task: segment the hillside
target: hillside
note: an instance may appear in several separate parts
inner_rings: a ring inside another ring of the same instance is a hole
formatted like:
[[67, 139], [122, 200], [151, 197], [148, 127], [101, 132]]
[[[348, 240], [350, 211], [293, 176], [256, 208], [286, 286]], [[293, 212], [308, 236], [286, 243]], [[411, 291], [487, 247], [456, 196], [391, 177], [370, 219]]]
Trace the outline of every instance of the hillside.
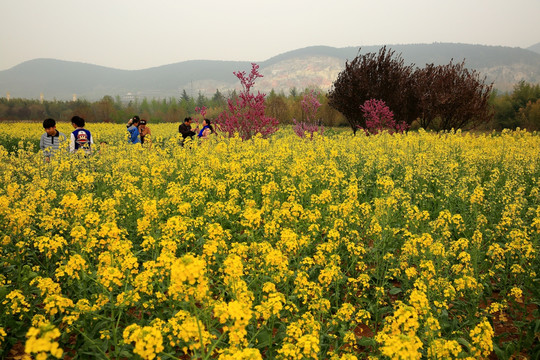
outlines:
[[[0, 72], [0, 94], [5, 97], [8, 91], [11, 97], [38, 98], [42, 92], [47, 99], [71, 100], [74, 93], [79, 98], [95, 100], [107, 95], [119, 95], [125, 98], [142, 97], [178, 97], [184, 89], [195, 97], [200, 92], [211, 95], [218, 89], [225, 93], [240, 86], [232, 71], [250, 71], [250, 61], [223, 61], [193, 60], [141, 70], [120, 70], [89, 64], [49, 59], [34, 59]], [[459, 62], [465, 59], [467, 68], [476, 69], [499, 89], [504, 91], [511, 90], [514, 84], [521, 80], [533, 83], [540, 83], [540, 54], [535, 51], [535, 46], [528, 49], [464, 44], [435, 43], [433, 44], [386, 45], [397, 54], [401, 54], [406, 63], [422, 67], [428, 63], [445, 64], [452, 60]], [[352, 60], [360, 51], [357, 47], [336, 48], [325, 46], [313, 46], [284, 53], [259, 63], [261, 73], [265, 76], [256, 83], [257, 90], [268, 92], [272, 89], [287, 92], [292, 88], [317, 87], [325, 91], [329, 89], [347, 60]], [[360, 53], [377, 52], [380, 46], [361, 47]]]
[[536, 44], [531, 46], [526, 49], [540, 54], [540, 43], [538, 43]]

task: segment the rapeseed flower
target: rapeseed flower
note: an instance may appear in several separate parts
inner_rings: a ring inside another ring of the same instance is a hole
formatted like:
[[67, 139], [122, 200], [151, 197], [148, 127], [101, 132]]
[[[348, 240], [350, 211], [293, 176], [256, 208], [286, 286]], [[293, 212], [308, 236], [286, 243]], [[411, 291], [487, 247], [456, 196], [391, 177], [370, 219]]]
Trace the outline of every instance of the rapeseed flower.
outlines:
[[493, 340], [494, 332], [492, 327], [485, 317], [481, 322], [470, 331], [469, 336], [471, 337], [472, 345], [471, 352], [474, 357], [479, 359], [488, 357], [493, 349]]
[[56, 340], [60, 337], [61, 333], [57, 328], [50, 324], [44, 324], [38, 327], [31, 327], [26, 334], [25, 352], [26, 354], [35, 355], [36, 360], [44, 360], [48, 358], [49, 354], [59, 359], [63, 356], [63, 351]]
[[126, 343], [134, 343], [134, 353], [146, 360], [151, 360], [157, 357], [164, 349], [161, 329], [151, 326], [145, 326], [141, 327], [135, 323], [126, 327], [123, 333], [123, 338]]
[[[0, 146], [0, 251], [3, 260], [0, 275], [0, 322], [13, 341], [26, 342], [20, 324], [31, 323], [36, 330], [53, 320], [63, 334], [52, 341], [71, 354], [75, 335], [82, 347], [116, 356], [127, 348], [116, 339], [132, 324], [127, 338], [138, 332], [129, 342], [145, 356], [205, 356], [213, 347], [210, 357], [355, 358], [356, 334], [368, 324], [375, 340], [370, 346], [374, 356], [412, 358], [422, 355], [442, 358], [491, 357], [489, 328], [481, 323], [466, 331], [463, 326], [477, 323], [478, 315], [509, 322], [516, 302], [537, 301], [530, 287], [537, 275], [538, 237], [540, 230], [539, 136], [520, 131], [488, 134], [410, 132], [404, 135], [356, 136], [338, 134], [297, 142], [282, 131], [270, 139], [256, 138], [249, 142], [223, 138], [179, 148], [174, 124], [155, 124], [152, 148], [135, 149], [117, 141], [124, 125], [88, 124], [97, 139], [109, 142], [85, 159], [62, 154], [46, 164], [28, 144], [43, 131], [27, 124], [0, 125], [1, 133], [21, 139], [20, 148], [10, 153]], [[280, 344], [274, 348], [261, 338], [270, 334]], [[471, 343], [470, 351], [458, 343], [460, 337]], [[486, 300], [487, 309], [479, 309], [479, 299]]]

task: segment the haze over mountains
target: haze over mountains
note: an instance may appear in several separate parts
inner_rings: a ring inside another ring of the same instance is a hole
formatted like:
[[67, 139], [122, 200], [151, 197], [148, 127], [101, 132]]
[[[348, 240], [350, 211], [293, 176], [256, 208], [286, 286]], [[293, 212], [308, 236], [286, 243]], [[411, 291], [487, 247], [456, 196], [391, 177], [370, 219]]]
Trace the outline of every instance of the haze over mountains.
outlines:
[[[106, 95], [119, 96], [125, 100], [136, 98], [157, 98], [180, 97], [184, 89], [190, 95], [196, 97], [200, 92], [210, 97], [217, 90], [225, 94], [240, 87], [234, 71], [251, 71], [251, 61], [226, 61], [192, 60], [140, 70], [123, 70], [83, 63], [49, 59], [35, 59], [20, 64], [8, 70], [0, 71], [0, 98], [8, 95], [12, 98], [39, 98], [42, 93], [45, 100], [71, 100], [74, 96], [94, 101]], [[465, 60], [466, 67], [477, 70], [489, 83], [493, 82], [496, 89], [509, 92], [517, 82], [522, 80], [532, 83], [540, 83], [540, 42], [526, 49], [509, 47], [446, 43], [429, 44], [387, 45], [387, 49], [395, 50], [395, 55], [401, 54], [406, 64], [415, 64], [418, 68], [430, 63], [438, 65]], [[359, 53], [378, 52], [381, 46], [335, 48], [324, 46], [313, 46], [284, 53], [258, 63], [260, 73], [265, 76], [257, 80], [255, 89], [267, 93], [273, 89], [287, 94], [293, 88], [300, 90], [312, 86], [327, 92], [347, 61], [354, 59]]]

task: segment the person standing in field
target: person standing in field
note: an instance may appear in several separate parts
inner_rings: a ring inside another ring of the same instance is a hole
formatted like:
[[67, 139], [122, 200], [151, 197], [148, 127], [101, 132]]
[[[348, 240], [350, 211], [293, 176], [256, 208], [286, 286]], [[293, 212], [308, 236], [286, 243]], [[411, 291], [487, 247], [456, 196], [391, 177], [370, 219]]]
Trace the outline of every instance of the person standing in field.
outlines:
[[84, 128], [85, 124], [85, 120], [78, 116], [73, 116], [71, 120], [72, 125], [75, 130], [71, 133], [70, 140], [70, 152], [75, 153], [82, 149], [86, 154], [90, 154], [92, 151], [92, 146], [94, 142], [90, 131]]
[[43, 126], [45, 133], [41, 135], [40, 144], [40, 148], [43, 152], [44, 158], [45, 156], [45, 161], [49, 162], [51, 157], [58, 151], [60, 144], [66, 140], [66, 135], [60, 132], [56, 129], [56, 122], [53, 118], [48, 118], [43, 121]]
[[141, 118], [138, 128], [140, 135], [140, 140], [143, 145], [146, 141], [146, 143], [151, 144], [151, 131], [149, 127], [147, 125], [147, 120]]
[[131, 125], [127, 128], [127, 130], [129, 134], [129, 139], [128, 139], [131, 144], [134, 144], [141, 143], [139, 130], [138, 128], [140, 121], [139, 117], [137, 116], [136, 116], [133, 118], [128, 123], [129, 125], [131, 121]]

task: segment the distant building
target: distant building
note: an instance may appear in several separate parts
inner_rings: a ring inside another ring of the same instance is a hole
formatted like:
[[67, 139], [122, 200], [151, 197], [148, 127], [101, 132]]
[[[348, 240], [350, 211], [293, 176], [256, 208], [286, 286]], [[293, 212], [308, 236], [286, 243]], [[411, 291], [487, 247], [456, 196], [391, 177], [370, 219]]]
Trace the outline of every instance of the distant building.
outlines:
[[121, 97], [122, 101], [123, 102], [128, 103], [132, 101], [134, 101], [133, 102], [137, 100], [137, 95], [130, 92], [129, 92]]

